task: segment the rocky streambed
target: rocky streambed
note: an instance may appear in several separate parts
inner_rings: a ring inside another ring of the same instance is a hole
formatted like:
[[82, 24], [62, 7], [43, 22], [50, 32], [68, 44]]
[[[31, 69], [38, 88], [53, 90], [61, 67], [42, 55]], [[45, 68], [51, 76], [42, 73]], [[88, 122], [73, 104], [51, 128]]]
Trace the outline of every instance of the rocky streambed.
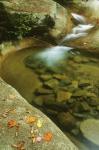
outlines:
[[[48, 67], [47, 63], [43, 60], [36, 57], [35, 56], [45, 49], [38, 50], [34, 48], [28, 49], [10, 54], [6, 58], [3, 62], [1, 66], [1, 75], [6, 81], [17, 89], [31, 104], [35, 106], [41, 110], [55, 121], [55, 123], [59, 125], [63, 130], [67, 132], [73, 137], [77, 140], [83, 143], [91, 149], [94, 147], [98, 148], [99, 141], [96, 143], [93, 137], [90, 140], [89, 134], [85, 135], [86, 128], [83, 124], [84, 121], [91, 120], [97, 121], [99, 118], [99, 77], [98, 79], [99, 73], [99, 63], [98, 56], [92, 55], [94, 54], [77, 51], [76, 50], [66, 53], [64, 58], [57, 63]], [[91, 130], [94, 135], [95, 126]], [[88, 132], [90, 131], [90, 127], [92, 123], [89, 126]]]

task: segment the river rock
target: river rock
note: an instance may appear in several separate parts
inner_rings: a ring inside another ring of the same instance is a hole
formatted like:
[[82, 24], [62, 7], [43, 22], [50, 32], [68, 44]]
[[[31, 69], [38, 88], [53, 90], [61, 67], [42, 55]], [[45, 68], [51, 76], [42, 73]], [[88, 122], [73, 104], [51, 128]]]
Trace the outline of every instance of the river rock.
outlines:
[[72, 87], [76, 89], [77, 87], [78, 89], [78, 81], [74, 80], [73, 79], [71, 86]]
[[53, 74], [53, 76], [55, 79], [62, 80], [66, 80], [67, 78], [68, 77], [64, 74]]
[[[57, 38], [61, 35], [65, 33], [66, 33], [67, 17], [68, 17], [67, 10], [63, 7], [57, 3], [51, 0], [48, 1], [44, 0], [39, 0], [39, 2], [35, 0], [31, 1], [31, 0], [28, 1], [24, 0], [18, 0], [14, 1], [10, 0], [3, 0], [5, 1], [0, 1], [0, 8], [2, 11], [0, 12], [1, 16], [1, 21], [4, 22], [4, 25], [2, 26], [6, 27], [7, 33], [9, 36], [21, 38], [22, 36], [35, 35], [41, 35], [48, 34], [53, 37]], [[62, 27], [61, 25], [62, 23]]]
[[44, 81], [44, 85], [48, 87], [54, 89], [55, 87], [56, 89], [59, 84], [58, 80], [54, 79], [50, 79], [52, 80], [49, 80], [45, 82]]
[[54, 92], [52, 90], [41, 87], [42, 88], [37, 89], [35, 92], [36, 95], [43, 95], [52, 94]]
[[84, 101], [82, 102], [77, 102], [79, 103], [76, 102], [73, 109], [75, 111], [73, 112], [79, 113], [84, 112], [88, 112], [92, 109], [91, 108], [88, 104], [88, 103]]
[[98, 146], [99, 146], [99, 120], [93, 119], [88, 119], [84, 121], [80, 124], [80, 129], [82, 133], [85, 138]]
[[52, 75], [50, 74], [42, 74], [41, 76], [40, 74], [40, 79], [44, 81], [50, 80], [52, 77]]
[[71, 129], [75, 126], [76, 122], [76, 120], [68, 111], [67, 113], [63, 112], [61, 113], [59, 113], [58, 117], [57, 117], [60, 124], [64, 127], [65, 127], [66, 130]]
[[[66, 135], [64, 135], [60, 129], [46, 116], [40, 111], [34, 107], [29, 104], [16, 90], [9, 85], [7, 84], [0, 78], [0, 125], [0, 149], [2, 150], [6, 149], [13, 150], [15, 147], [15, 150], [18, 146], [18, 149], [39, 150], [48, 150], [50, 146], [50, 150], [61, 150], [59, 149], [66, 150], [70, 150], [68, 149], [74, 150], [78, 150], [78, 148], [68, 139]], [[39, 137], [38, 138], [38, 133], [41, 136]], [[35, 138], [34, 136], [35, 133]]]
[[59, 102], [63, 102], [66, 101], [70, 99], [72, 95], [72, 93], [65, 91], [59, 90], [61, 91], [57, 91], [57, 99], [55, 99]]
[[82, 57], [80, 56], [75, 56], [73, 59], [73, 61], [77, 63], [81, 63], [82, 61]]

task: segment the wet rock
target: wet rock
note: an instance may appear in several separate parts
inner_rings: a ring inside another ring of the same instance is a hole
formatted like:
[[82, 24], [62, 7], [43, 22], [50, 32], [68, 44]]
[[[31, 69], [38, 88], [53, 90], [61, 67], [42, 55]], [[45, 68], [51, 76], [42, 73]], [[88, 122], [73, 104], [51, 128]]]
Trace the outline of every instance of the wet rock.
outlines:
[[54, 92], [52, 90], [41, 87], [42, 88], [37, 89], [35, 92], [36, 95], [43, 95], [52, 94]]
[[82, 61], [82, 57], [80, 56], [75, 56], [73, 59], [73, 61], [77, 63], [81, 63]]
[[60, 86], [62, 86], [62, 87], [71, 85], [71, 83], [72, 83], [70, 79], [68, 79], [60, 81]]
[[55, 79], [62, 80], [66, 80], [67, 78], [68, 77], [64, 74], [53, 74], [53, 76]]
[[58, 80], [54, 79], [50, 79], [52, 80], [49, 80], [45, 82], [44, 81], [44, 85], [48, 87], [54, 89], [52, 88], [56, 88], [59, 84]]
[[44, 82], [45, 81], [52, 79], [52, 75], [50, 74], [42, 74], [41, 76], [40, 74], [40, 80], [41, 78]]
[[83, 112], [79, 113], [73, 112], [72, 115], [80, 119], [85, 119], [92, 118], [90, 114], [88, 113], [81, 113]]
[[91, 84], [89, 80], [80, 80], [79, 85], [80, 88], [85, 88], [91, 86]]
[[37, 105], [38, 106], [43, 106], [43, 102], [44, 103], [43, 97], [39, 96], [38, 97], [34, 97], [33, 99], [33, 103]]
[[76, 122], [76, 120], [68, 111], [67, 113], [63, 112], [61, 114], [60, 112], [57, 118], [59, 123], [64, 127], [65, 127], [66, 130], [71, 129], [75, 126]]
[[56, 100], [59, 102], [61, 102], [66, 101], [70, 99], [72, 95], [72, 93], [65, 91], [60, 91], [62, 90], [58, 91], [57, 92], [57, 96]]
[[81, 132], [86, 139], [95, 144], [98, 146], [99, 146], [99, 120], [93, 119], [88, 119], [84, 121], [80, 124], [80, 128]]
[[89, 105], [92, 106], [98, 106], [99, 104], [99, 98], [95, 97], [91, 97], [90, 99], [87, 99]]
[[78, 81], [74, 80], [73, 79], [71, 86], [71, 87], [76, 88], [78, 88]]
[[80, 83], [79, 86], [81, 88], [85, 88], [90, 86], [90, 83]]
[[90, 62], [89, 58], [85, 57], [82, 58], [82, 63], [86, 63]]
[[99, 104], [96, 108], [96, 109], [99, 113]]
[[90, 61], [94, 63], [98, 63], [98, 59], [94, 58], [90, 58]]
[[80, 132], [78, 128], [74, 128], [76, 129], [71, 130], [71, 133], [75, 136], [79, 135]]
[[74, 109], [74, 112], [80, 113], [81, 112], [89, 112], [91, 109], [87, 102], [81, 102], [79, 103], [75, 103], [74, 107], [73, 111]]
[[47, 114], [52, 116], [55, 117], [58, 115], [58, 111], [51, 109], [48, 108], [45, 110]]
[[33, 70], [39, 75], [41, 75], [45, 73], [46, 72], [46, 68], [40, 68], [42, 69], [36, 68], [36, 70]]
[[73, 93], [73, 97], [85, 97], [87, 93], [87, 91], [85, 90], [77, 90]]

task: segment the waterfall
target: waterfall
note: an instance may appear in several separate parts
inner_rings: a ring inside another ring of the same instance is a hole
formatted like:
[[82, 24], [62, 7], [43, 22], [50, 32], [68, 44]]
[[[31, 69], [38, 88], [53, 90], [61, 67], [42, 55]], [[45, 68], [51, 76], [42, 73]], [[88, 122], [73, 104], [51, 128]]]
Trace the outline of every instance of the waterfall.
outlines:
[[77, 13], [71, 13], [71, 15], [72, 15], [74, 19], [83, 24], [87, 23], [86, 22], [86, 20], [84, 16], [76, 14]]
[[95, 26], [91, 24], [87, 24], [85, 17], [82, 16], [74, 13], [71, 13], [71, 14], [74, 18], [75, 19], [81, 24], [78, 24], [77, 26], [72, 29], [71, 33], [67, 34], [60, 43], [61, 46], [64, 42], [77, 39], [77, 38], [84, 37], [88, 35], [88, 31], [94, 27]]
[[82, 16], [74, 13], [71, 14], [74, 18], [75, 19], [80, 23], [77, 26], [72, 29], [71, 33], [66, 35], [57, 46], [50, 48], [45, 49], [43, 52], [37, 53], [39, 54], [35, 57], [42, 59], [48, 66], [52, 66], [59, 62], [61, 60], [67, 57], [68, 57], [69, 51], [70, 51], [74, 48], [70, 47], [63, 46], [63, 43], [66, 41], [74, 40], [78, 38], [87, 36], [88, 35], [88, 31], [95, 26], [91, 24], [87, 24], [86, 21], [85, 17]]

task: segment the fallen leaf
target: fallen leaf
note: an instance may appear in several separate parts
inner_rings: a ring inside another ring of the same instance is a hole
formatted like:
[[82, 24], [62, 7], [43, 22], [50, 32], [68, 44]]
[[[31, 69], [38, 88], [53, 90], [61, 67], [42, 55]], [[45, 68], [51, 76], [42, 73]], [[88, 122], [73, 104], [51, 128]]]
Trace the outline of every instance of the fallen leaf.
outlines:
[[12, 147], [17, 149], [18, 150], [25, 150], [24, 146], [25, 142], [23, 141], [21, 142], [20, 142], [17, 144], [10, 145], [12, 146]]
[[28, 124], [32, 124], [33, 123], [36, 121], [36, 117], [32, 116], [28, 116], [27, 118], [26, 116], [26, 121]]
[[50, 132], [46, 132], [44, 135], [43, 139], [48, 142], [50, 142], [52, 140], [53, 134]]
[[14, 99], [16, 96], [12, 94], [10, 94], [9, 97], [10, 99]]
[[36, 142], [41, 142], [42, 141], [42, 137], [41, 136], [37, 136], [39, 137], [36, 137]]
[[10, 111], [10, 113], [15, 114], [16, 114], [16, 109], [14, 109]]
[[43, 123], [43, 121], [42, 120], [38, 120], [37, 123], [37, 127], [40, 128], [42, 127]]
[[9, 120], [8, 123], [8, 127], [11, 128], [12, 128], [17, 125], [16, 121], [14, 120]]

